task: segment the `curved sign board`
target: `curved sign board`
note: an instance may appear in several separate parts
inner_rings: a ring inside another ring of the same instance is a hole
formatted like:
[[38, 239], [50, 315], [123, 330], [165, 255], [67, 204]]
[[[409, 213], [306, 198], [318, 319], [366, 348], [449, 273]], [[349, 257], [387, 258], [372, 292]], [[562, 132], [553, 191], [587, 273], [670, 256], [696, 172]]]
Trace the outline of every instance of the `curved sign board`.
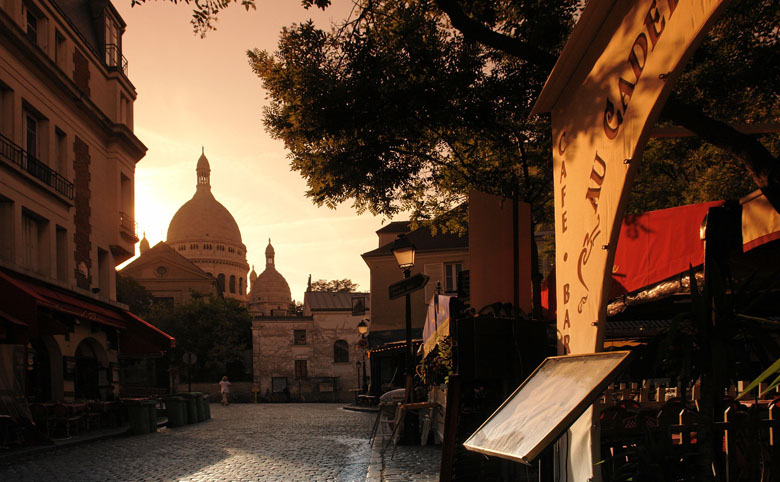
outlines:
[[623, 214], [631, 184], [651, 129], [683, 65], [705, 34], [724, 0], [620, 0], [614, 1], [590, 1], [535, 107], [534, 113], [552, 110], [556, 234], [556, 267], [558, 310], [559, 353], [585, 353], [601, 351], [611, 269]]

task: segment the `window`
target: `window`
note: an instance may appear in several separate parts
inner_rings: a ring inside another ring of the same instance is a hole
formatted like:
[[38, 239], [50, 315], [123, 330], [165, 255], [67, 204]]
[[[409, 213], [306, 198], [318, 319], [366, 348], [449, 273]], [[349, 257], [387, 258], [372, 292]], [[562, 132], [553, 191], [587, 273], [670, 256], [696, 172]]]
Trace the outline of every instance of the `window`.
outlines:
[[217, 245], [216, 249], [219, 251], [225, 251], [225, 249], [224, 245]]
[[111, 265], [108, 251], [99, 248], [97, 249], [98, 265], [98, 292], [102, 298], [109, 298], [110, 294], [110, 287]]
[[54, 161], [55, 163], [53, 167], [59, 174], [66, 177], [67, 167], [67, 149], [66, 134], [60, 129], [55, 127], [55, 157]]
[[458, 262], [456, 263], [445, 263], [445, 292], [457, 292], [457, 287], [458, 279], [460, 275], [462, 268], [462, 263]]
[[190, 249], [193, 250], [197, 250], [199, 248], [198, 244], [194, 243], [190, 245]]
[[225, 291], [225, 275], [223, 274], [219, 274], [217, 278], [218, 285], [220, 290], [223, 292]]
[[212, 245], [207, 243], [206, 242], [203, 246], [203, 249], [206, 250], [210, 250], [212, 249]]
[[344, 363], [349, 362], [349, 354], [348, 345], [345, 340], [338, 340], [333, 344], [334, 356], [334, 363]]
[[38, 39], [39, 19], [37, 15], [28, 7], [26, 11], [26, 34], [30, 41], [38, 45]]
[[307, 378], [307, 360], [295, 360], [295, 378], [300, 379]]
[[13, 91], [0, 81], [0, 134], [12, 135], [12, 124], [11, 120], [13, 117]]
[[174, 298], [172, 297], [154, 297], [153, 299], [153, 303], [154, 305], [168, 308], [172, 308], [174, 305]]
[[56, 259], [57, 279], [60, 281], [67, 281], [68, 275], [68, 263], [67, 230], [60, 226], [56, 226]]
[[230, 253], [234, 253], [235, 251], [236, 250], [232, 247], [228, 247], [228, 252]]
[[46, 246], [46, 221], [25, 212], [22, 213], [22, 231], [23, 253], [22, 260], [23, 266], [37, 273], [44, 274], [46, 270], [45, 264], [47, 251]]
[[105, 37], [106, 49], [106, 65], [110, 67], [120, 67], [121, 65], [120, 61], [121, 57], [120, 42], [120, 31], [118, 26], [113, 19], [106, 17], [106, 33]]
[[238, 287], [240, 296], [245, 294], [244, 289], [244, 282], [243, 278], [239, 278]]
[[181, 251], [186, 251], [187, 248], [186, 245], [179, 245], [178, 250]]
[[13, 202], [4, 198], [0, 197], [0, 259], [8, 261], [13, 260], [13, 242], [14, 238], [13, 209]]
[[55, 30], [54, 53], [54, 58], [55, 62], [60, 68], [64, 68], [65, 60], [65, 37], [59, 30]]
[[364, 315], [366, 310], [365, 297], [352, 297], [352, 315], [355, 316]]
[[306, 330], [294, 330], [294, 344], [297, 345], [306, 345]]
[[236, 277], [233, 275], [231, 275], [229, 279], [229, 287], [230, 293], [236, 293]]
[[37, 159], [39, 155], [39, 131], [38, 120], [29, 113], [25, 113], [24, 117], [25, 125], [25, 149], [30, 157]]

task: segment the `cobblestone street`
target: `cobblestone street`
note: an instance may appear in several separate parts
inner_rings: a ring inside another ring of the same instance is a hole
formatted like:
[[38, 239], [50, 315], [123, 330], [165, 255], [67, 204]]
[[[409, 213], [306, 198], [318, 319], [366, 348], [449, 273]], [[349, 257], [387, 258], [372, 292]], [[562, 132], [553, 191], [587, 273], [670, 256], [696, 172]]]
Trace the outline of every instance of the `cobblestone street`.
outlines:
[[123, 437], [93, 442], [32, 456], [22, 457], [10, 464], [0, 465], [0, 479], [4, 482], [29, 481], [53, 482], [60, 481], [301, 481], [364, 481], [372, 451], [367, 442], [373, 421], [374, 414], [343, 410], [339, 404], [235, 404], [228, 407], [211, 404], [212, 420], [173, 429], [165, 429], [155, 434]]

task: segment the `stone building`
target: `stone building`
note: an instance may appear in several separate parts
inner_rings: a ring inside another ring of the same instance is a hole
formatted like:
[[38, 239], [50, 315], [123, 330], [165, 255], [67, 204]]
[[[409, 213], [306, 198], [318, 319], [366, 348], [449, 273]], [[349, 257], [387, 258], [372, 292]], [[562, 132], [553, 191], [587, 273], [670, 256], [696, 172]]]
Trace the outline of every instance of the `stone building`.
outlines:
[[122, 55], [123, 20], [110, 2], [97, 0], [7, 0], [0, 3], [0, 394], [13, 395], [15, 400], [39, 401], [107, 398], [124, 382], [119, 379], [119, 358], [159, 354], [173, 346], [173, 339], [126, 311], [127, 307], [116, 302], [115, 266], [133, 255], [137, 238], [133, 221], [135, 164], [145, 155], [146, 147], [133, 133], [133, 104], [137, 92], [127, 76], [127, 61]]
[[246, 248], [243, 243], [239, 228], [231, 213], [212, 195], [210, 181], [210, 165], [204, 153], [197, 161], [196, 172], [196, 191], [192, 198], [180, 207], [171, 220], [168, 230], [166, 244], [204, 271], [215, 278], [224, 296], [247, 302], [247, 275], [249, 268], [246, 259]]
[[304, 296], [303, 313], [298, 315], [256, 315], [252, 321], [254, 385], [265, 399], [271, 401], [303, 400], [308, 401], [350, 401], [354, 399], [352, 390], [361, 386], [362, 368], [366, 362], [357, 326], [360, 321], [370, 316], [370, 297], [368, 293], [343, 292], [319, 292], [307, 291]]
[[173, 306], [177, 306], [192, 299], [193, 293], [221, 296], [222, 294], [215, 278], [173, 249], [164, 242], [160, 242], [150, 249], [148, 242], [144, 236], [140, 244], [140, 256], [122, 269], [120, 275], [132, 278], [144, 287], [151, 295], [156, 303], [163, 303]]

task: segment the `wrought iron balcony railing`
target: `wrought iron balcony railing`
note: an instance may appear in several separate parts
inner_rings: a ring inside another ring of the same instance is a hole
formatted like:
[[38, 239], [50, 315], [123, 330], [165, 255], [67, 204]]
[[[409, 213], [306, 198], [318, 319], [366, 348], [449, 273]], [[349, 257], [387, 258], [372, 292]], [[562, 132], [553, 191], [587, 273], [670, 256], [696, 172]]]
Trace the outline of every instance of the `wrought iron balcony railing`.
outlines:
[[33, 177], [41, 181], [66, 197], [71, 200], [73, 199], [73, 184], [57, 172], [50, 168], [6, 137], [0, 134], [0, 158], [4, 159], [9, 162], [16, 165]]
[[132, 217], [123, 212], [119, 212], [119, 216], [120, 226], [135, 237], [137, 237], [137, 224]]
[[128, 74], [128, 60], [122, 55], [121, 50], [116, 44], [107, 44], [106, 47], [106, 58], [105, 56], [106, 65], [111, 69], [120, 70], [127, 78]]

